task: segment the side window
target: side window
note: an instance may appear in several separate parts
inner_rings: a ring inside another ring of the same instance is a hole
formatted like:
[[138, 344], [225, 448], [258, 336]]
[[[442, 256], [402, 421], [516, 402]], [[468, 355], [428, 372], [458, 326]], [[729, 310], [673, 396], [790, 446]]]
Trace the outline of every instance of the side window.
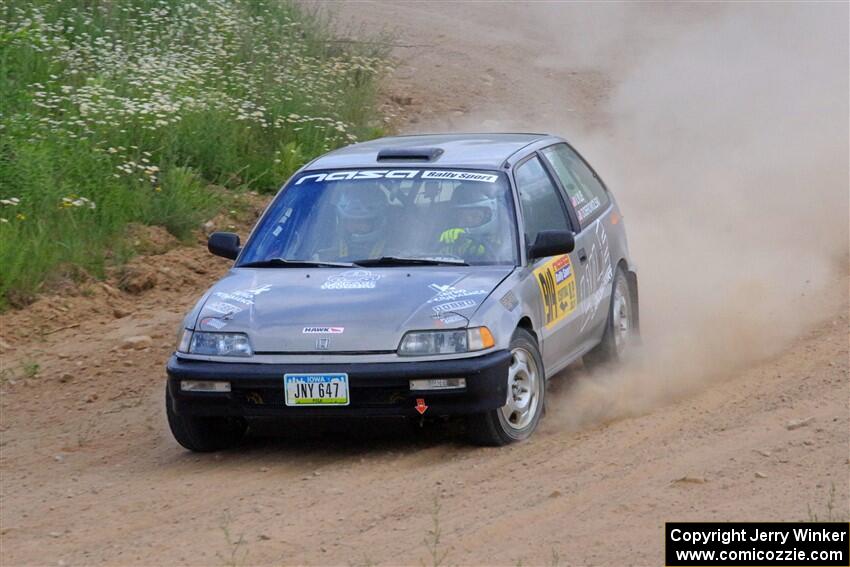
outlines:
[[525, 228], [526, 243], [530, 244], [534, 242], [538, 233], [547, 230], [566, 230], [570, 228], [567, 219], [565, 209], [557, 188], [553, 183], [542, 164], [537, 157], [533, 157], [516, 168], [515, 178], [522, 208]]
[[547, 162], [551, 165], [566, 191], [569, 198], [575, 210], [579, 221], [583, 227], [595, 220], [599, 212], [605, 209], [610, 201], [605, 189], [584, 162], [565, 144], [558, 144], [541, 150]]

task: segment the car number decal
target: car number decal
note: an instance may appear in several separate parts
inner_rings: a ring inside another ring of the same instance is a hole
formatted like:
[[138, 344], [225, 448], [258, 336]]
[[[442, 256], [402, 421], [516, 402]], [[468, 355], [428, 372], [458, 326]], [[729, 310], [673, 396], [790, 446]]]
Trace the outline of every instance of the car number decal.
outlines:
[[533, 271], [541, 293], [544, 313], [545, 327], [549, 328], [575, 310], [577, 303], [577, 293], [574, 273], [570, 261], [569, 255], [561, 255], [550, 260], [540, 267]]

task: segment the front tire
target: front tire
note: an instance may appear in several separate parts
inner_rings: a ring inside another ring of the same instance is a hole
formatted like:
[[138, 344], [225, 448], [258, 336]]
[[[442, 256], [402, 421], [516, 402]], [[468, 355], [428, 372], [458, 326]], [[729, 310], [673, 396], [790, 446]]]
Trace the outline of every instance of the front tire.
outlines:
[[543, 413], [546, 389], [546, 382], [542, 360], [534, 335], [523, 329], [516, 329], [510, 344], [512, 358], [508, 373], [508, 397], [505, 406], [484, 413], [471, 416], [467, 419], [468, 434], [472, 443], [488, 446], [501, 446], [526, 439], [534, 432]]
[[628, 279], [622, 267], [618, 266], [615, 273], [608, 316], [602, 340], [598, 345], [584, 356], [584, 364], [592, 369], [620, 362], [633, 345], [636, 337], [637, 326], [636, 313], [637, 307], [632, 299], [636, 296], [632, 292]]
[[244, 419], [225, 417], [209, 417], [187, 416], [176, 414], [173, 410], [173, 399], [169, 387], [166, 385], [166, 411], [169, 427], [176, 441], [186, 449], [195, 452], [212, 452], [229, 448], [238, 444], [244, 436], [247, 430], [247, 424]]

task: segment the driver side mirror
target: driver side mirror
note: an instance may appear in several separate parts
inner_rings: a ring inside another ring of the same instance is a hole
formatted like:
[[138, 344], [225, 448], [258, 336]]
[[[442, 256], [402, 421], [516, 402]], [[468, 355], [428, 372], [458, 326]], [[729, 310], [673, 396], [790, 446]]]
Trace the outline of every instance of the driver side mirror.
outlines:
[[240, 242], [240, 238], [237, 234], [228, 232], [214, 232], [209, 236], [208, 243], [208, 248], [209, 252], [215, 255], [230, 259], [235, 260], [241, 250]]
[[535, 241], [528, 251], [529, 260], [546, 257], [570, 253], [574, 250], [575, 246], [574, 234], [570, 231], [562, 230], [547, 230], [538, 233]]

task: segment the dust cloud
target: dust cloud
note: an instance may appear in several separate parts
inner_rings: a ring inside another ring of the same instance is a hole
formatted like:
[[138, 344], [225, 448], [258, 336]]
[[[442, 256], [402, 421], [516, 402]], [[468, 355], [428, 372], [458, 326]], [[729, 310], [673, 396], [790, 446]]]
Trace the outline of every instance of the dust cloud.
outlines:
[[[531, 102], [544, 101], [535, 125], [512, 117], [512, 108], [486, 108], [453, 125], [457, 129], [541, 129], [566, 136], [595, 165], [617, 196], [626, 221], [632, 253], [639, 269], [644, 344], [636, 360], [609, 374], [589, 378], [579, 371], [555, 404], [570, 428], [640, 413], [720, 379], [731, 378], [745, 366], [777, 353], [814, 325], [847, 308], [848, 208], [848, 4], [769, 3], [742, 5], [528, 5], [512, 30], [545, 45], [529, 63], [540, 72], [541, 85], [525, 85]], [[604, 73], [611, 87], [593, 113], [559, 112], [549, 99], [571, 88], [570, 77], [585, 71]], [[559, 77], [561, 91], [542, 76]]]

